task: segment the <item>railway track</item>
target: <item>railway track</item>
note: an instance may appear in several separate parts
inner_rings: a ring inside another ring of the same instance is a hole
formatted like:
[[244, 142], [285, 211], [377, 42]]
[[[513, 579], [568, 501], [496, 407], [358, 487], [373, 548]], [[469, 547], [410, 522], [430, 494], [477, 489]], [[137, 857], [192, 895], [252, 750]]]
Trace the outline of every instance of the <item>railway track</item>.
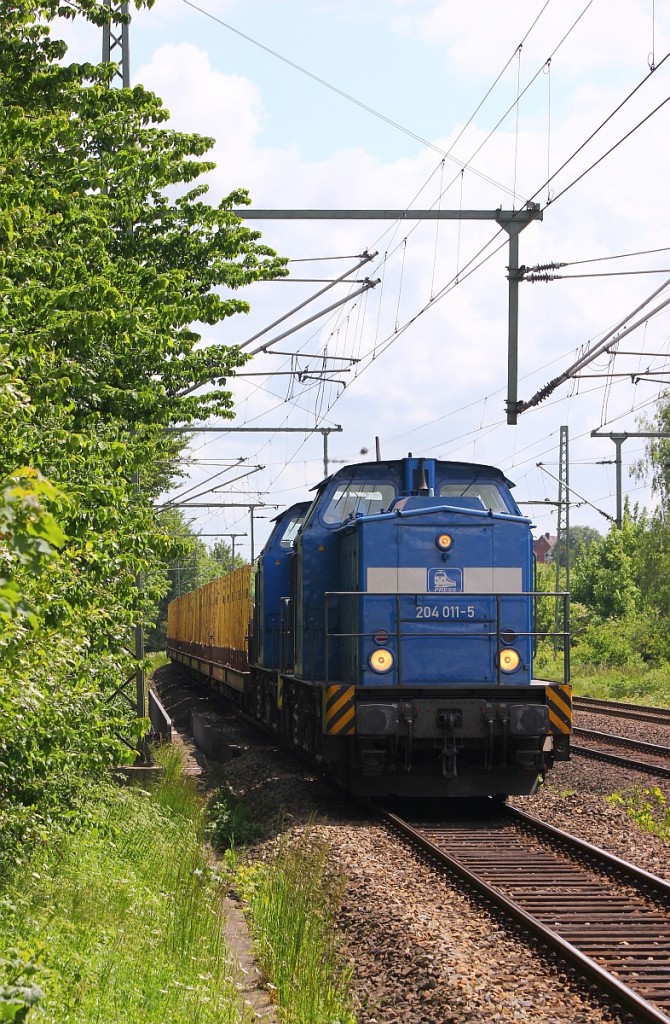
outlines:
[[634, 1024], [670, 1024], [670, 884], [514, 808], [506, 807], [491, 821], [409, 822], [388, 811], [381, 812], [390, 825], [481, 896], [486, 906], [495, 907], [538, 944], [542, 955], [567, 965], [568, 976], [600, 1000], [608, 1003], [619, 1017]]
[[573, 706], [574, 710], [637, 720], [655, 724], [670, 725], [670, 708], [654, 707], [615, 701], [602, 700], [584, 697], [573, 697]]
[[[573, 727], [573, 736], [587, 742], [595, 743], [597, 746], [584, 746], [580, 743], [571, 743], [572, 753], [593, 759], [615, 764], [635, 770], [645, 772], [664, 778], [670, 778], [670, 747], [645, 742], [635, 739], [578, 727]], [[634, 751], [644, 755], [642, 759], [629, 757], [622, 753], [615, 753], [608, 747], [620, 751]]]

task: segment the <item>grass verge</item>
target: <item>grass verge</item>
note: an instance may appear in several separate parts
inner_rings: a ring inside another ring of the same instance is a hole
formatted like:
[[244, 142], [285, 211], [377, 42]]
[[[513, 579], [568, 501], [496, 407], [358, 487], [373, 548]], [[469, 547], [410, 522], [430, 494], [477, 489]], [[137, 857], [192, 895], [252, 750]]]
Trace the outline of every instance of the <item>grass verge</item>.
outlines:
[[[581, 664], [577, 659], [573, 659], [571, 665], [571, 684], [576, 695], [604, 699], [618, 700], [664, 707], [670, 707], [670, 665], [642, 667], [638, 663], [611, 668]], [[554, 658], [546, 646], [536, 664], [536, 675], [542, 678], [562, 680], [563, 662], [561, 654]]]
[[236, 1024], [244, 1020], [235, 987], [229, 978], [227, 956], [220, 929], [223, 886], [208, 862], [203, 846], [203, 807], [191, 780], [182, 777], [174, 754], [168, 748], [165, 778], [150, 791], [102, 786], [91, 795], [90, 826], [70, 835], [65, 831], [13, 879], [0, 898], [0, 1021], [37, 1021], [47, 1024], [162, 1024]]
[[581, 667], [574, 666], [572, 683], [576, 694], [590, 697], [625, 701], [665, 707], [670, 706], [670, 667], [652, 667], [640, 670], [639, 666], [623, 667], [617, 669]]

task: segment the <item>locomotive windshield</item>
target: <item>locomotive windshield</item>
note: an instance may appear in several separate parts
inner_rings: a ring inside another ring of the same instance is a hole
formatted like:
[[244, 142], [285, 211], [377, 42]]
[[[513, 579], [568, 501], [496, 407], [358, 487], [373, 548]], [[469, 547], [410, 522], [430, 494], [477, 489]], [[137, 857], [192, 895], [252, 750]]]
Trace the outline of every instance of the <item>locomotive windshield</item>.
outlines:
[[456, 484], [452, 483], [440, 485], [439, 496], [454, 498], [454, 504], [458, 504], [458, 499], [467, 498], [469, 507], [473, 507], [473, 502], [480, 502], [482, 506], [475, 506], [487, 510], [504, 513], [510, 512], [497, 485], [490, 482], [476, 482], [468, 484]]
[[376, 481], [372, 482], [351, 479], [339, 485], [333, 493], [327, 506], [323, 513], [323, 521], [328, 524], [334, 524], [343, 522], [352, 517], [359, 515], [367, 515], [385, 511], [397, 493], [396, 488], [390, 483]]
[[299, 529], [305, 517], [304, 513], [291, 517], [288, 521], [280, 542], [282, 548], [293, 548], [295, 544], [295, 539]]

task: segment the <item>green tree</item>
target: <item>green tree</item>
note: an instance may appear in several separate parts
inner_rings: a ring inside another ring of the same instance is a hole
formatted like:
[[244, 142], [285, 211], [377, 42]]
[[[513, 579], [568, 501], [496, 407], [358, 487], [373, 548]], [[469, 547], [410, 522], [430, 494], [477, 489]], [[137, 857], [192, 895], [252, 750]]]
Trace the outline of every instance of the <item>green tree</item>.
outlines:
[[585, 554], [576, 562], [571, 579], [572, 595], [578, 601], [586, 605], [603, 618], [624, 616], [634, 614], [641, 604], [641, 593], [636, 581], [636, 556], [639, 538], [639, 528], [629, 515], [625, 515], [621, 530], [613, 526], [600, 544], [592, 544]]
[[[166, 129], [167, 112], [157, 97], [142, 88], [110, 89], [110, 66], [65, 63], [65, 45], [50, 34], [59, 17], [72, 17], [74, 7], [62, 0], [4, 0], [0, 14], [0, 432], [0, 574], [5, 590], [0, 621], [0, 856], [45, 828], [56, 809], [73, 804], [83, 776], [122, 756], [118, 736], [127, 732], [132, 711], [116, 691], [129, 673], [128, 648], [134, 621], [150, 618], [169, 586], [163, 566], [182, 551], [153, 510], [153, 499], [167, 488], [184, 442], [166, 428], [213, 414], [231, 416], [231, 396], [224, 384], [243, 359], [238, 349], [204, 342], [194, 324], [214, 325], [249, 308], [237, 293], [240, 287], [285, 273], [285, 264], [233, 215], [232, 208], [249, 200], [242, 190], [211, 206], [198, 178], [212, 166], [205, 158], [212, 140]], [[99, 24], [109, 12], [99, 0], [78, 0], [77, 8]], [[134, 584], [140, 571], [146, 577], [143, 593]]]
[[219, 538], [212, 547], [211, 555], [212, 559], [216, 562], [219, 567], [219, 575], [228, 572], [245, 564], [245, 559], [237, 553], [233, 559], [232, 546]]
[[[666, 516], [670, 510], [670, 436], [647, 439], [645, 450], [645, 457], [633, 465], [632, 474], [637, 480], [651, 480], [652, 490], [659, 500], [662, 513]], [[640, 431], [670, 434], [670, 394], [666, 393], [658, 401], [655, 413], [651, 418], [645, 415], [640, 416], [637, 421]]]
[[569, 528], [567, 545], [562, 538], [558, 540], [552, 552], [554, 562], [565, 568], [567, 561], [568, 552], [571, 566], [588, 551], [592, 544], [599, 544], [602, 540], [602, 535], [593, 527], [577, 525]]

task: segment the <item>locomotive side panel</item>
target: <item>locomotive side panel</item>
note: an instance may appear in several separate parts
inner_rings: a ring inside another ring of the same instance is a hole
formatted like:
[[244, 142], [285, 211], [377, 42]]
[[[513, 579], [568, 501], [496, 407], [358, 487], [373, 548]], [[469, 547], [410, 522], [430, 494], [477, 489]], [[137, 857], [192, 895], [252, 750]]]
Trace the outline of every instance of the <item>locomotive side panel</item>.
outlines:
[[[339, 644], [330, 644], [328, 665], [324, 658], [325, 647], [324, 636], [326, 610], [325, 593], [340, 590], [341, 568], [338, 531], [343, 524], [359, 515], [382, 512], [400, 492], [398, 463], [381, 462], [347, 467], [322, 483], [319, 487], [316, 499], [301, 529], [296, 542], [297, 572], [296, 617], [296, 674], [301, 678], [322, 682], [340, 675]], [[331, 617], [329, 625], [335, 625]]]
[[310, 506], [310, 502], [302, 502], [292, 506], [275, 519], [275, 527], [258, 561], [258, 569], [256, 573], [255, 642], [252, 660], [265, 668], [286, 671], [293, 668], [294, 655], [293, 646], [294, 631], [292, 627], [294, 615], [292, 596], [292, 564], [295, 559], [294, 548], [296, 536]]

